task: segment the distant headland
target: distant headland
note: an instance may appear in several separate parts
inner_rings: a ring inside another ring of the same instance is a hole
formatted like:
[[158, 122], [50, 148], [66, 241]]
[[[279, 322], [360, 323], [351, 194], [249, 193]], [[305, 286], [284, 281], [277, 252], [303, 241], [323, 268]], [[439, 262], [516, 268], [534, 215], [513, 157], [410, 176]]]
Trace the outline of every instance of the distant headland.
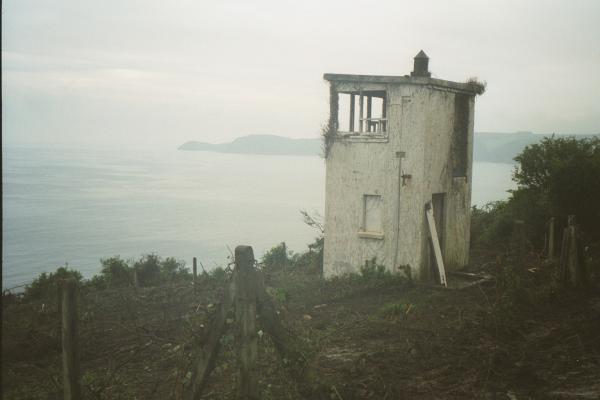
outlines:
[[299, 155], [318, 156], [321, 152], [321, 140], [317, 138], [303, 139], [295, 139], [273, 135], [248, 135], [236, 139], [231, 142], [216, 144], [194, 141], [189, 141], [180, 146], [178, 150], [201, 151], [209, 151], [225, 153], [252, 154], [273, 155]]
[[[295, 139], [274, 135], [250, 135], [240, 137], [230, 142], [217, 144], [195, 141], [189, 141], [179, 146], [178, 150], [195, 151], [208, 151], [226, 153], [272, 155], [289, 155], [318, 156], [322, 154], [322, 143], [320, 138]], [[540, 142], [543, 138], [551, 136], [551, 134], [535, 134], [530, 132], [499, 133], [495, 132], [476, 132], [474, 143], [474, 160], [484, 162], [507, 163], [514, 163], [513, 158], [523, 150], [526, 146]], [[558, 134], [555, 136], [572, 136], [570, 135]], [[576, 135], [581, 137], [594, 135]]]

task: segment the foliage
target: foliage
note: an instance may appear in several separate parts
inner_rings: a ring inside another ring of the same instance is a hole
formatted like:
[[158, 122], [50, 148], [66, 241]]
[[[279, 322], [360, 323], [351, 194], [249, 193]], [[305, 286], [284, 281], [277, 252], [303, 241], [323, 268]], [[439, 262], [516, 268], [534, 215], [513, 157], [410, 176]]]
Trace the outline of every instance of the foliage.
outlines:
[[377, 259], [375, 257], [363, 264], [360, 269], [360, 274], [363, 280], [367, 281], [376, 280], [386, 279], [390, 278], [392, 274], [388, 271], [384, 265], [377, 263]]
[[540, 143], [527, 146], [515, 159], [518, 163], [513, 174], [513, 179], [518, 185], [517, 189], [512, 191], [508, 200], [488, 204], [481, 208], [473, 207], [471, 223], [471, 240], [474, 247], [498, 248], [507, 246], [511, 236], [514, 220], [522, 220], [525, 224], [527, 237], [536, 248], [543, 248], [549, 217], [557, 217], [557, 233], [565, 225], [567, 215], [575, 214], [588, 241], [600, 241], [600, 210], [597, 206], [600, 191], [600, 137], [578, 139], [573, 137], [561, 138], [550, 137], [545, 139]]
[[484, 94], [487, 86], [487, 82], [485, 81], [480, 81], [478, 77], [471, 77], [467, 79], [466, 84], [471, 86], [478, 96]]
[[336, 89], [335, 85], [332, 81], [330, 84], [330, 114], [329, 119], [327, 124], [323, 126], [321, 130], [321, 134], [323, 142], [323, 157], [326, 159], [328, 156], [332, 145], [335, 140], [335, 137], [337, 133], [338, 122], [339, 100], [339, 96]]
[[171, 282], [181, 278], [189, 279], [189, 273], [183, 261], [178, 261], [174, 258], [170, 257], [163, 259], [154, 254], [143, 255], [139, 260], [135, 262], [133, 268], [137, 273], [138, 284], [143, 287], [150, 286], [155, 286], [162, 283]]
[[229, 277], [228, 273], [223, 267], [219, 266], [209, 272], [209, 279], [210, 279], [218, 283], [222, 283], [226, 281]]
[[350, 282], [361, 284], [367, 284], [379, 286], [384, 285], [394, 285], [400, 283], [405, 283], [409, 280], [404, 276], [397, 273], [393, 273], [386, 268], [385, 265], [378, 263], [376, 257], [368, 260], [360, 268], [360, 274], [350, 274], [349, 277]]
[[395, 319], [401, 316], [405, 316], [412, 310], [414, 306], [409, 303], [390, 303], [382, 307], [379, 311], [380, 316], [386, 319]]
[[289, 294], [287, 290], [283, 288], [279, 287], [275, 288], [269, 287], [267, 287], [267, 293], [274, 299], [278, 302], [283, 304], [287, 302], [289, 298]]
[[489, 203], [482, 207], [473, 206], [471, 213], [471, 246], [475, 248], [481, 247], [492, 248], [498, 248], [508, 243], [512, 232], [514, 217], [511, 212], [510, 204], [506, 201], [498, 201]]
[[25, 298], [38, 299], [47, 298], [53, 296], [57, 296], [60, 283], [67, 279], [74, 279], [78, 282], [81, 282], [82, 278], [81, 273], [66, 266], [64, 267], [59, 267], [54, 273], [43, 273], [29, 285], [25, 289]]
[[[101, 274], [100, 278], [103, 278], [108, 286], [117, 287], [129, 286], [132, 282], [132, 276], [133, 272], [125, 260], [121, 259], [119, 256], [101, 259]], [[94, 284], [94, 277], [90, 283]], [[95, 284], [100, 284], [97, 280]]]
[[137, 275], [138, 284], [143, 287], [152, 286], [158, 285], [161, 280], [161, 275], [160, 260], [158, 256], [154, 254], [149, 254], [141, 257], [140, 260], [136, 261], [133, 267]]
[[263, 268], [267, 271], [271, 271], [280, 270], [284, 268], [288, 263], [288, 256], [285, 242], [282, 242], [269, 250], [263, 255], [262, 260]]
[[185, 262], [181, 260], [177, 260], [173, 257], [168, 257], [160, 262], [161, 276], [163, 281], [172, 282], [181, 279], [190, 279], [191, 275], [189, 271], [185, 266]]
[[515, 170], [513, 177], [518, 186], [517, 193], [524, 197], [521, 204], [535, 199], [536, 205], [540, 204], [545, 208], [546, 214], [562, 217], [572, 214], [577, 216], [583, 230], [595, 240], [600, 239], [600, 210], [597, 205], [600, 194], [600, 137], [595, 137], [578, 139], [574, 137], [560, 138], [551, 137], [544, 139], [541, 143], [528, 146], [515, 159], [519, 164]]

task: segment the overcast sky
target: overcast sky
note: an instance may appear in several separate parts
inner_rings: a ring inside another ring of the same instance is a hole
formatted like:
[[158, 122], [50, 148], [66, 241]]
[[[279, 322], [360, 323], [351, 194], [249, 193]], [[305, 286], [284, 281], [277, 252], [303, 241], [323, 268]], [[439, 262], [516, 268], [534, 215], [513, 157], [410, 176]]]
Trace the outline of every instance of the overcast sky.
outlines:
[[147, 145], [175, 146], [187, 140], [223, 142], [245, 134], [275, 134], [292, 137], [317, 137], [328, 113], [328, 90], [322, 78], [323, 72], [404, 75], [411, 71], [413, 58], [421, 48], [430, 56], [430, 68], [435, 78], [462, 81], [474, 75], [488, 82], [487, 92], [476, 100], [475, 130], [505, 132], [525, 130], [541, 133], [599, 133], [600, 125], [600, 0], [432, 1], [271, 1], [31, 0], [3, 0], [2, 5], [2, 76], [3, 138], [6, 143], [100, 143], [116, 145], [143, 143]]

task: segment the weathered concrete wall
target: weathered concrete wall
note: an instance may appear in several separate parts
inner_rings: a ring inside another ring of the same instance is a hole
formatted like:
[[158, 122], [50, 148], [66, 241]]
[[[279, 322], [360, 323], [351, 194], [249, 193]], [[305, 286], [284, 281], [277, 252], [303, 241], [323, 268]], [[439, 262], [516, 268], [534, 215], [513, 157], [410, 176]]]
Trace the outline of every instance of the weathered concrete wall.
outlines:
[[464, 177], [453, 177], [451, 189], [449, 192], [447, 208], [447, 230], [446, 234], [449, 239], [444, 250], [444, 260], [449, 270], [456, 270], [468, 264], [469, 260], [470, 230], [470, 218], [472, 183], [473, 148], [474, 104], [474, 97], [468, 98], [468, 114], [466, 162], [466, 173]]
[[[387, 89], [388, 139], [348, 138], [336, 139], [327, 158], [326, 189], [324, 273], [326, 277], [357, 271], [365, 261], [374, 257], [392, 271], [397, 272], [399, 266], [409, 265], [415, 278], [428, 278], [429, 258], [428, 231], [426, 224], [424, 207], [434, 193], [445, 193], [444, 258], [450, 270], [468, 263], [469, 222], [472, 156], [473, 101], [470, 97], [468, 144], [467, 176], [463, 178], [453, 177], [456, 156], [454, 131], [455, 109], [455, 92], [421, 85], [378, 84], [376, 90]], [[379, 238], [367, 238], [360, 235], [363, 211], [363, 198], [364, 194], [381, 194], [383, 202], [383, 236]], [[338, 90], [375, 90], [367, 84], [360, 87], [354, 82], [347, 84], [338, 84]]]
[[[394, 264], [397, 210], [399, 158], [395, 156], [394, 150], [398, 135], [398, 126], [388, 126], [387, 138], [365, 136], [337, 139], [332, 146], [327, 159], [326, 182], [325, 230], [324, 273], [326, 277], [359, 271], [360, 267], [368, 260], [376, 258], [377, 262], [391, 268]], [[382, 195], [382, 233], [380, 237], [361, 235], [363, 219], [364, 195]], [[386, 90], [386, 85], [376, 85], [338, 84], [338, 90], [344, 91], [371, 90]], [[397, 110], [388, 100], [388, 121], [394, 121], [398, 119], [394, 114]]]
[[[394, 204], [388, 200], [394, 196], [394, 188], [387, 185], [384, 171], [393, 171], [397, 169], [395, 159], [387, 157], [387, 143], [366, 143], [336, 142], [331, 148], [327, 161], [326, 208], [326, 227], [324, 263], [325, 276], [339, 275], [358, 271], [360, 266], [365, 264], [365, 261], [376, 257], [379, 263], [391, 264], [389, 247], [392, 232], [387, 221], [392, 220], [395, 213]], [[359, 236], [363, 220], [363, 198], [364, 194], [381, 195], [383, 203], [382, 211], [383, 229], [382, 238], [367, 238]]]
[[426, 122], [426, 115], [420, 111], [424, 105], [418, 94], [420, 88], [416, 86], [400, 86], [389, 92], [391, 103], [394, 109], [392, 125], [396, 127], [396, 133], [394, 143], [395, 151], [403, 153], [400, 175], [404, 175], [404, 179], [400, 178], [400, 192], [396, 203], [399, 210], [398, 231], [395, 239], [397, 243], [395, 250], [396, 256], [396, 263], [392, 268], [396, 269], [399, 265], [409, 265], [413, 277], [418, 277], [423, 258], [422, 245], [425, 226], [423, 222], [424, 212], [423, 214], [422, 184], [426, 171], [423, 161], [425, 152], [425, 145], [423, 131], [423, 127]]

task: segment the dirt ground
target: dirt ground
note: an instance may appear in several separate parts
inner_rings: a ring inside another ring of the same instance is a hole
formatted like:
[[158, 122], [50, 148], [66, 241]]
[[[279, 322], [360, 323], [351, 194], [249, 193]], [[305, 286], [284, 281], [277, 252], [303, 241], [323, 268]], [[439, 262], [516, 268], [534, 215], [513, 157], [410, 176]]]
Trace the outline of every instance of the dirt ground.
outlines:
[[[459, 290], [445, 290], [394, 279], [344, 279], [325, 281], [314, 275], [289, 272], [266, 276], [266, 283], [284, 325], [299, 344], [306, 359], [306, 379], [291, 375], [266, 334], [259, 333], [259, 371], [261, 399], [306, 399], [307, 378], [312, 386], [311, 398], [336, 399], [600, 399], [600, 291], [595, 287], [584, 291], [548, 289], [518, 301], [500, 285], [501, 265], [492, 263], [482, 267], [498, 279]], [[190, 284], [168, 285], [153, 288], [96, 290], [83, 288], [80, 294], [80, 340], [84, 399], [181, 399], [195, 361], [195, 350], [202, 339], [220, 298], [223, 282], [206, 280], [196, 294]], [[61, 399], [61, 371], [60, 334], [56, 300], [25, 301], [5, 296], [3, 300], [2, 355], [2, 391], [4, 399]], [[203, 399], [235, 399], [238, 377], [233, 326], [221, 340], [222, 348]], [[540, 267], [526, 273], [528, 285], [541, 286], [546, 272]]]

